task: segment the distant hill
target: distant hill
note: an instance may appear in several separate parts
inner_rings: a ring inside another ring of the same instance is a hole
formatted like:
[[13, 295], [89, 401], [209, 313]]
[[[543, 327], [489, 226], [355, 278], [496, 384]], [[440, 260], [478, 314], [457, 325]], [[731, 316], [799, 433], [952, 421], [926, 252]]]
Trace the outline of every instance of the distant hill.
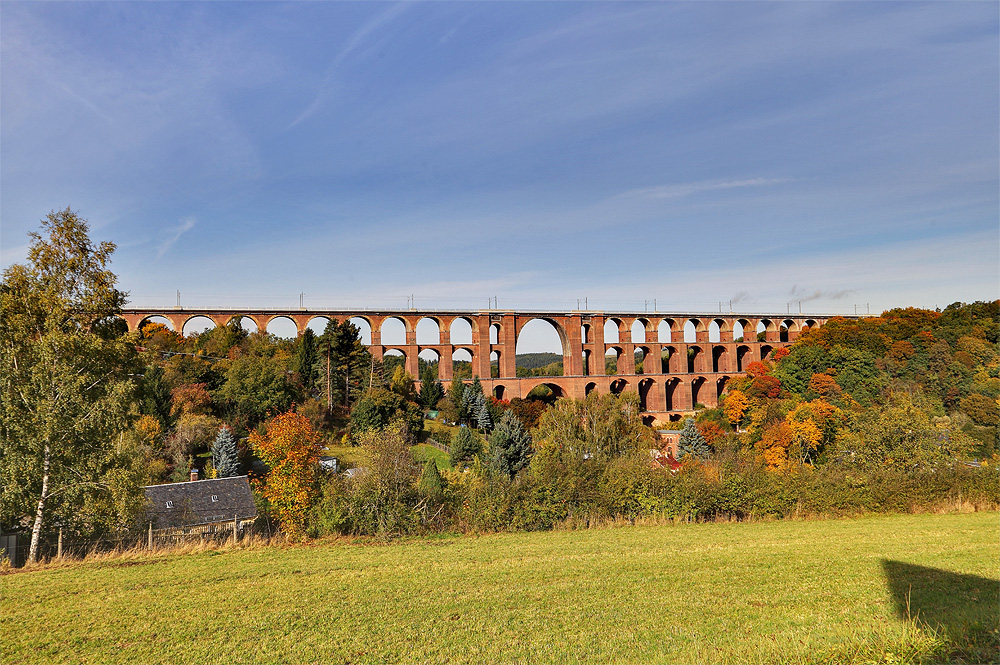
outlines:
[[556, 362], [561, 362], [563, 358], [562, 354], [550, 353], [526, 353], [526, 354], [516, 354], [516, 366], [530, 369], [538, 369]]

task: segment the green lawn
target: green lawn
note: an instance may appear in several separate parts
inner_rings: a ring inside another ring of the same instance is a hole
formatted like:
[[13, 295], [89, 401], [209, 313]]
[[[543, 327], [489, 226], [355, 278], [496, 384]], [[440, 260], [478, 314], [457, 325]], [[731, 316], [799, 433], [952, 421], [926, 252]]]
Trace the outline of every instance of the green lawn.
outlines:
[[[845, 520], [628, 527], [612, 529], [418, 539], [387, 544], [343, 541], [91, 563], [0, 576], [0, 650], [4, 662], [196, 663], [261, 662], [620, 662], [624, 663], [913, 662], [953, 658], [996, 658], [1000, 521], [996, 513], [895, 516]], [[910, 615], [935, 626], [934, 631], [906, 618], [908, 599]]]

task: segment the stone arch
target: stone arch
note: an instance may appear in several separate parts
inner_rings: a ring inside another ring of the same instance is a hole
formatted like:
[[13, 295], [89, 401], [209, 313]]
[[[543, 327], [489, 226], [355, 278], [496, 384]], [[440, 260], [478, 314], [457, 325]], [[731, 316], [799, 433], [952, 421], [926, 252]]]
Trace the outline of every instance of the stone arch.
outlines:
[[691, 402], [692, 408], [697, 408], [699, 404], [701, 404], [700, 400], [702, 396], [702, 388], [706, 382], [706, 378], [698, 376], [691, 381]]
[[327, 325], [332, 322], [336, 322], [335, 318], [324, 316], [314, 316], [306, 323], [306, 328], [312, 331], [317, 336], [322, 335]]
[[582, 349], [582, 372], [584, 376], [588, 376], [592, 375], [592, 369], [591, 365], [592, 357], [592, 351], [589, 349]]
[[684, 341], [688, 343], [693, 342], [703, 341], [708, 332], [708, 328], [702, 319], [692, 317], [686, 320], [684, 324]]
[[298, 329], [296, 323], [291, 317], [283, 315], [278, 315], [270, 318], [267, 322], [265, 330], [269, 334], [282, 339], [294, 339], [298, 334]]
[[766, 360], [773, 350], [772, 346], [764, 344], [760, 348], [760, 359], [762, 362]]
[[384, 346], [403, 346], [407, 344], [407, 335], [408, 329], [407, 322], [401, 317], [390, 316], [384, 319], [379, 327], [381, 343]]
[[[737, 347], [736, 354], [736, 371], [741, 372], [745, 371], [748, 364], [748, 357], [750, 353], [750, 346], [741, 345]], [[752, 360], [751, 356], [750, 360]]]
[[594, 382], [588, 382], [584, 388], [584, 395], [588, 395], [592, 392], [597, 389], [597, 384]]
[[364, 346], [372, 346], [373, 334], [373, 327], [371, 322], [367, 317], [361, 316], [354, 316], [349, 319], [349, 322], [358, 328], [359, 339]]
[[670, 319], [661, 319], [657, 326], [657, 341], [662, 343], [666, 342], [668, 343], [673, 341], [672, 336], [672, 327], [673, 321]]
[[245, 331], [249, 333], [256, 333], [262, 330], [260, 323], [256, 317], [251, 315], [235, 315], [226, 323], [228, 324], [234, 321]]
[[[746, 337], [752, 333], [753, 327], [749, 320], [742, 318], [736, 321], [734, 325], [733, 336], [733, 342], [745, 341], [750, 342], [755, 340]], [[737, 333], [737, 325], [739, 329]]]
[[202, 333], [217, 327], [216, 322], [209, 317], [204, 315], [193, 315], [184, 320], [181, 331], [184, 336], [196, 336]]
[[630, 339], [633, 344], [645, 344], [648, 340], [648, 336], [647, 334], [650, 330], [650, 324], [648, 320], [643, 318], [636, 318], [633, 322], [630, 328]]
[[467, 344], [471, 345], [473, 342], [473, 333], [474, 327], [473, 323], [469, 318], [460, 316], [453, 319], [449, 327], [449, 334], [450, 344]]
[[581, 326], [581, 343], [586, 344], [590, 343], [591, 331], [591, 324], [587, 323], [583, 323]]
[[566, 363], [569, 347], [568, 338], [566, 332], [558, 322], [546, 317], [536, 317], [522, 322], [518, 321], [515, 340], [515, 368], [518, 368], [517, 355], [527, 353], [525, 342], [525, 337], [535, 337], [540, 348], [546, 348], [543, 352], [554, 353], [560, 356], [559, 361], [563, 362], [563, 374], [567, 371]]
[[407, 368], [407, 355], [405, 349], [394, 347], [385, 348], [382, 359], [384, 370], [384, 378], [386, 382], [390, 381], [395, 370], [396, 365], [402, 366], [405, 371]]
[[779, 330], [779, 341], [786, 343], [793, 340], [798, 328], [796, 322], [791, 319], [785, 319], [780, 323]]
[[809, 319], [805, 319], [803, 326], [803, 330], [807, 330], [816, 327], [817, 323], [815, 320]]
[[701, 361], [700, 357], [703, 353], [702, 347], [695, 345], [688, 346], [687, 363], [687, 373], [694, 373], [700, 370]]
[[759, 320], [756, 328], [756, 332], [758, 337], [758, 341], [774, 341], [778, 331], [776, 324], [772, 320], [765, 318]]
[[648, 402], [648, 398], [650, 391], [655, 384], [654, 380], [650, 378], [646, 378], [641, 380], [638, 384], [638, 391], [640, 402], [640, 410], [645, 411], [649, 411]]
[[437, 345], [441, 344], [441, 325], [440, 321], [437, 317], [429, 316], [425, 316], [418, 320], [415, 327], [415, 337], [417, 345]]
[[496, 385], [493, 389], [493, 395], [496, 399], [500, 400], [504, 399], [505, 389], [504, 385]]
[[553, 382], [544, 382], [537, 385], [544, 385], [552, 391], [554, 397], [558, 399], [565, 397], [565, 392], [562, 386], [557, 383]]
[[499, 344], [499, 340], [501, 332], [501, 325], [498, 323], [492, 323], [489, 327], [489, 344]]
[[661, 366], [664, 373], [679, 373], [681, 370], [679, 366], [679, 355], [676, 348], [673, 346], [663, 346], [661, 349]]
[[501, 365], [502, 354], [500, 350], [493, 349], [490, 353], [490, 364], [491, 376], [498, 379]]
[[[417, 356], [428, 365], [436, 365], [439, 367], [441, 356], [440, 352], [436, 349], [432, 348], [421, 348]], [[415, 379], [419, 379], [419, 377], [414, 377]]]
[[[622, 348], [616, 345], [612, 345], [607, 347], [605, 352], [603, 373], [606, 375], [616, 375], [620, 373], [621, 369], [621, 360], [623, 352]], [[608, 356], [613, 356], [614, 362], [614, 371], [609, 365]]]
[[622, 378], [613, 380], [610, 384], [609, 389], [611, 393], [616, 395], [620, 394], [626, 390], [628, 386], [628, 381]]
[[664, 404], [665, 411], [671, 411], [676, 409], [675, 398], [676, 400], [676, 391], [681, 379], [673, 378], [665, 382], [664, 387], [664, 395], [665, 399]]
[[175, 332], [174, 324], [171, 320], [164, 316], [158, 315], [151, 315], [140, 320], [136, 329], [140, 331], [146, 326], [150, 324], [159, 324], [163, 325], [168, 329]]
[[722, 345], [715, 345], [712, 350], [712, 370], [714, 373], [725, 372], [729, 371], [728, 350], [726, 346]]
[[[651, 353], [650, 347], [643, 345], [634, 347], [634, 358], [636, 374], [655, 374], [659, 368], [659, 362], [655, 363]], [[649, 361], [647, 368], [647, 358]]]
[[708, 330], [708, 341], [718, 343], [724, 342], [725, 333], [730, 332], [730, 326], [728, 321], [723, 318], [715, 318], [709, 323]]
[[604, 326], [604, 339], [605, 343], [616, 344], [621, 343], [621, 336], [622, 322], [620, 318], [611, 317], [606, 320]]

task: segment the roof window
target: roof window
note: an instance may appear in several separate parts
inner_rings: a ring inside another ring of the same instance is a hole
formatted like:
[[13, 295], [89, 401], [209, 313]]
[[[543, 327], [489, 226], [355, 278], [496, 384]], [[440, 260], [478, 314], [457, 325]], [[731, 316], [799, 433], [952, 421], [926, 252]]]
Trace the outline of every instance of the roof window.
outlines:
[[211, 498], [212, 502], [217, 502], [218, 500], [218, 496], [213, 494]]
[[166, 506], [168, 509], [173, 507], [173, 502], [169, 500], [167, 501], [166, 502]]

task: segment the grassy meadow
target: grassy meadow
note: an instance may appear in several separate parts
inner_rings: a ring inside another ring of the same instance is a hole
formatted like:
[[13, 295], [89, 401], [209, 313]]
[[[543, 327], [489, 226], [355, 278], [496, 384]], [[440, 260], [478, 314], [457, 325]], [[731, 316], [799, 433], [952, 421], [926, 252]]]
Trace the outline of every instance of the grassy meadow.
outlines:
[[383, 543], [342, 539], [297, 545], [240, 547], [183, 554], [156, 553], [49, 566], [0, 576], [2, 662], [193, 663], [414, 662], [829, 663], [983, 662], [998, 659], [1000, 519], [996, 513], [880, 516], [856, 519], [644, 526], [584, 530], [415, 539]]

